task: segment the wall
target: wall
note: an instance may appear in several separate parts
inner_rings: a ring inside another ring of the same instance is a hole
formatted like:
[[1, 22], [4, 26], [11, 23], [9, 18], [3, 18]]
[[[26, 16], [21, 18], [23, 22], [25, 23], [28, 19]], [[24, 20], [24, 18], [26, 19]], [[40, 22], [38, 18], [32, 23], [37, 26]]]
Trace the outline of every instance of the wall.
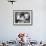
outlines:
[[[13, 5], [9, 2], [6, 0], [0, 0], [0, 40], [12, 40], [10, 39], [15, 40], [15, 38], [16, 38], [18, 33], [21, 32], [25, 32], [31, 35], [30, 37], [34, 40], [41, 41], [39, 40], [44, 40], [42, 41], [46, 40], [46, 1], [44, 0], [17, 0], [16, 3], [13, 4]], [[31, 26], [14, 26], [13, 23], [13, 10], [23, 10], [21, 9], [26, 10], [24, 9], [29, 10], [33, 10], [33, 25]]]

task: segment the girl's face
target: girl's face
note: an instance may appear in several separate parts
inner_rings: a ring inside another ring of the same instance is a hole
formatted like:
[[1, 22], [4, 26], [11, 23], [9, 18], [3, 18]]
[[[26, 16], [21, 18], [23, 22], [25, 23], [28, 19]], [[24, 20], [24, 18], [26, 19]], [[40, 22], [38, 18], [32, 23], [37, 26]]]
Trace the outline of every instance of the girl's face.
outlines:
[[24, 14], [24, 16], [27, 20], [29, 16], [28, 14]]

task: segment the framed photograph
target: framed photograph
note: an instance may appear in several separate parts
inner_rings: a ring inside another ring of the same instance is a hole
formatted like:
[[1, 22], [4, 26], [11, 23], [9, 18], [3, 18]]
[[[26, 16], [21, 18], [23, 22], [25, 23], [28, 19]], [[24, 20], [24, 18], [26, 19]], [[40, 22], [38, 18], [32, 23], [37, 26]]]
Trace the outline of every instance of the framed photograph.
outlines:
[[16, 25], [32, 25], [32, 10], [13, 10], [13, 24]]

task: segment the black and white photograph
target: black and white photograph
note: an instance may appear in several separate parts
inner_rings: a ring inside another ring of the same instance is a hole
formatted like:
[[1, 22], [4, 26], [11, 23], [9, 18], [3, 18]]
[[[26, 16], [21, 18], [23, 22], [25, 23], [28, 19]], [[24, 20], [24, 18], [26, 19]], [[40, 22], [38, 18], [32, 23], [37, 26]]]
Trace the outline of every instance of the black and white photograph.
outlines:
[[13, 24], [31, 24], [31, 22], [32, 10], [14, 10], [13, 13]]

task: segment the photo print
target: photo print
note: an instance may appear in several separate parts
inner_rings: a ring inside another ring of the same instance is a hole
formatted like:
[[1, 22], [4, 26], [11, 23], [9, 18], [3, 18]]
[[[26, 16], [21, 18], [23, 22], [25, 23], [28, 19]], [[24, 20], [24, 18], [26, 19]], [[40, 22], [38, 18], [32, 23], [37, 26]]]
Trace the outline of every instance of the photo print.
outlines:
[[14, 10], [13, 13], [13, 24], [31, 24], [31, 22], [32, 10]]

